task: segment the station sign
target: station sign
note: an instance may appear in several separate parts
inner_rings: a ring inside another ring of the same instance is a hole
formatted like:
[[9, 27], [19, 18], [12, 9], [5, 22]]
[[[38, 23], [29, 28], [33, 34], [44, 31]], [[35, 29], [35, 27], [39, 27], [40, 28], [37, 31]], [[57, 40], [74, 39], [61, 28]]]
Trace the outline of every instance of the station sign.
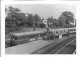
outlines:
[[47, 24], [47, 20], [43, 20], [43, 23], [46, 24]]

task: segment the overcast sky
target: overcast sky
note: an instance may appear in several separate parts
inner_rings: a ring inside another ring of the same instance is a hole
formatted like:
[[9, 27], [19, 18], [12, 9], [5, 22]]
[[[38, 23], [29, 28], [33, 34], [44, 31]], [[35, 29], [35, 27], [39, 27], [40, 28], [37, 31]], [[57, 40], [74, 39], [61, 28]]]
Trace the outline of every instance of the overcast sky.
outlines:
[[19, 8], [22, 12], [26, 13], [37, 14], [41, 17], [43, 17], [47, 18], [51, 16], [53, 16], [53, 18], [59, 18], [59, 16], [60, 16], [62, 12], [67, 11], [71, 11], [75, 16], [76, 14], [76, 5], [72, 4], [7, 4], [6, 7], [11, 6], [17, 8]]

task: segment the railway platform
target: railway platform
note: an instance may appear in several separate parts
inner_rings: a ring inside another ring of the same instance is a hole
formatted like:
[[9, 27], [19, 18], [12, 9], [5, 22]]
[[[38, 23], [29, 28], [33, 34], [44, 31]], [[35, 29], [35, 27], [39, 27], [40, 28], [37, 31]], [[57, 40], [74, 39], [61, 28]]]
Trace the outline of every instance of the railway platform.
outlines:
[[40, 48], [45, 46], [53, 42], [54, 42], [54, 43], [58, 40], [56, 39], [52, 41], [49, 41], [39, 40], [28, 43], [15, 46], [11, 47], [5, 49], [5, 53], [8, 54], [27, 54], [31, 53], [36, 50], [40, 49]]
[[48, 40], [50, 41], [43, 40], [39, 40], [28, 43], [15, 46], [7, 48], [5, 48], [5, 53], [8, 54], [29, 54], [43, 47], [52, 43], [54, 43], [54, 44], [65, 39], [67, 39], [67, 37], [63, 37], [65, 38], [60, 39]]

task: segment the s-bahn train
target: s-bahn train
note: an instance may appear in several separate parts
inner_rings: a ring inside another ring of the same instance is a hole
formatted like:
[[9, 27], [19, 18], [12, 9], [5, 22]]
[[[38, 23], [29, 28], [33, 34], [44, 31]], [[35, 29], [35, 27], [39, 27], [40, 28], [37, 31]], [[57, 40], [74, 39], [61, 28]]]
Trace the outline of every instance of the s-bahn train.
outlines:
[[75, 34], [76, 32], [76, 28], [59, 28], [61, 29], [56, 29], [50, 30], [48, 33], [46, 30], [42, 31], [35, 31], [29, 32], [15, 33], [11, 33], [11, 35], [10, 46], [12, 46], [21, 44], [29, 42], [36, 40], [41, 40], [39, 39], [44, 40], [51, 40], [55, 38], [59, 38], [61, 36], [65, 36], [63, 35], [69, 36], [71, 34]]

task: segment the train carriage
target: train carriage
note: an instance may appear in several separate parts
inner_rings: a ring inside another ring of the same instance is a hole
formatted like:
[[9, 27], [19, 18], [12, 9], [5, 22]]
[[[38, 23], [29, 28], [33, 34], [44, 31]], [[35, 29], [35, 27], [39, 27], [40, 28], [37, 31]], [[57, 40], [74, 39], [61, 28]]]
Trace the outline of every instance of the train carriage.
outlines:
[[11, 45], [10, 43], [11, 46], [16, 45], [22, 44], [25, 43], [32, 41], [34, 41], [40, 39], [41, 39], [41, 38], [44, 34], [43, 35], [43, 31], [36, 31], [34, 32], [29, 32], [17, 33], [12, 33], [11, 36]]
[[[76, 33], [76, 29], [74, 28], [61, 28], [63, 29], [58, 29], [50, 30], [48, 33], [46, 30], [42, 31], [36, 31], [28, 32], [16, 33], [12, 33], [11, 36], [11, 41], [10, 45], [12, 46], [21, 44], [33, 41], [41, 39], [44, 40], [51, 40], [55, 38], [59, 38], [60, 36], [60, 38], [64, 36], [65, 35], [69, 36], [70, 34], [74, 33]], [[73, 33], [71, 33], [71, 32], [72, 32]]]
[[74, 28], [69, 28], [69, 33], [72, 34], [76, 34], [76, 29]]

